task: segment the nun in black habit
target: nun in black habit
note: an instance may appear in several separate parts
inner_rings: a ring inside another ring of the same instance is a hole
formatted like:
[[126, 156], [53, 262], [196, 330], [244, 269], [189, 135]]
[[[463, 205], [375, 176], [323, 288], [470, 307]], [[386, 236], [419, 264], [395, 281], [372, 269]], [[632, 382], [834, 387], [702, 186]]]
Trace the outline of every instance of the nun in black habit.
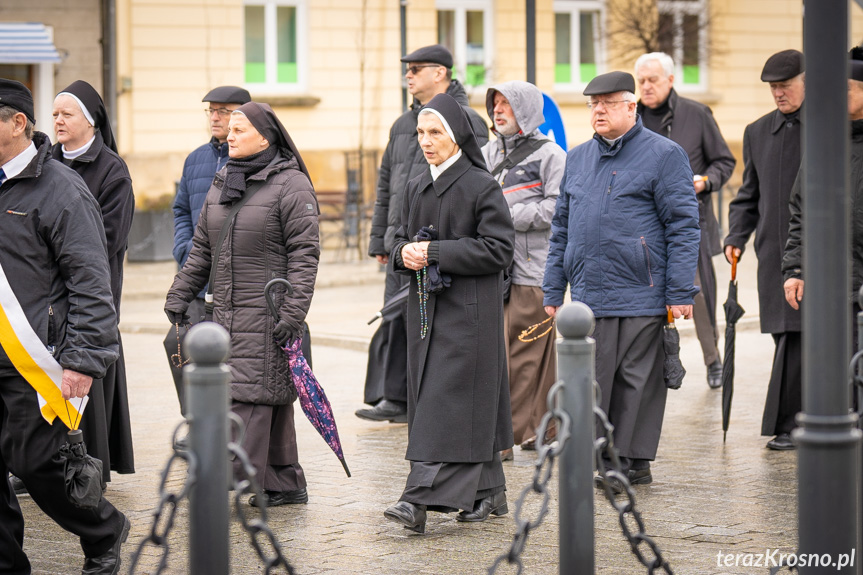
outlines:
[[[78, 80], [56, 95], [53, 108], [54, 128], [57, 141], [52, 150], [52, 157], [74, 169], [82, 178], [100, 206], [107, 244], [107, 252], [110, 269], [113, 301], [119, 323], [124, 258], [135, 205], [131, 179], [126, 164], [119, 155], [104, 104], [100, 96], [89, 83]], [[110, 470], [120, 473], [134, 473], [134, 459], [124, 358], [121, 341], [119, 359], [110, 367], [102, 381], [93, 381], [88, 406], [84, 412], [80, 426], [83, 431], [89, 454], [103, 461], [103, 478], [110, 482]]]
[[472, 522], [507, 513], [504, 475], [499, 452], [512, 446], [513, 442], [503, 325], [503, 272], [513, 258], [514, 230], [507, 204], [487, 168], [465, 112], [452, 97], [442, 94], [434, 97], [418, 114], [418, 140], [431, 169], [408, 182], [401, 222], [391, 256], [395, 269], [410, 276], [407, 322], [408, 340], [408, 421], [409, 441], [406, 456], [412, 466], [399, 502], [385, 510], [385, 516], [416, 532], [425, 532], [426, 511], [459, 512], [457, 520]]

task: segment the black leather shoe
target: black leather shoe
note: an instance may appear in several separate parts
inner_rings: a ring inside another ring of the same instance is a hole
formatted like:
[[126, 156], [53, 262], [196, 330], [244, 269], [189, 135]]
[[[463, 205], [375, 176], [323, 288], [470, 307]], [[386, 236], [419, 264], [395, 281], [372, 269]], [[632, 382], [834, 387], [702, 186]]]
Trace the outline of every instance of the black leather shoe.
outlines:
[[508, 508], [505, 493], [503, 491], [477, 501], [472, 511], [462, 511], [456, 516], [456, 520], [462, 522], [478, 522], [485, 521], [489, 515], [501, 516], [508, 513]]
[[772, 450], [795, 450], [796, 446], [788, 433], [781, 433], [771, 440], [767, 442], [766, 447]]
[[124, 516], [124, 524], [120, 534], [116, 541], [109, 551], [101, 556], [94, 558], [86, 558], [81, 575], [115, 575], [119, 573], [121, 562], [120, 550], [122, 545], [128, 537], [130, 529], [130, 522], [128, 518]]
[[375, 407], [371, 408], [360, 409], [355, 412], [356, 416], [363, 419], [375, 421], [389, 421], [395, 423], [407, 423], [407, 414], [406, 405], [402, 403], [383, 399]]
[[[267, 507], [275, 507], [287, 504], [304, 504], [308, 502], [308, 496], [306, 488], [290, 491], [278, 491], [264, 490], [263, 496]], [[249, 500], [250, 505], [256, 507], [260, 507], [258, 500], [256, 495], [252, 495]]]
[[22, 480], [16, 476], [12, 474], [9, 475], [9, 480], [13, 489], [16, 494], [27, 494], [28, 492], [27, 488]]
[[712, 389], [719, 389], [722, 385], [721, 377], [722, 375], [722, 362], [718, 359], [707, 367], [707, 380], [708, 386]]
[[635, 485], [648, 484], [652, 483], [652, 476], [650, 468], [645, 468], [643, 469], [630, 469], [627, 474], [630, 485]]
[[401, 524], [406, 528], [417, 533], [424, 533], [427, 515], [425, 505], [417, 505], [404, 501], [400, 501], [385, 510], [384, 515], [387, 519]]

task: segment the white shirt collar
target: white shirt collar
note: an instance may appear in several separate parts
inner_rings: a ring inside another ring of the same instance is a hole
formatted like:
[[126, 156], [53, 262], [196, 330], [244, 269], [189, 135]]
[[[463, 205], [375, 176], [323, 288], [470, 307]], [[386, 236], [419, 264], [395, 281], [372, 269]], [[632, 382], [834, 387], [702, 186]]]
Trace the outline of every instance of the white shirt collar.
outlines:
[[4, 172], [7, 179], [10, 179], [20, 174], [29, 164], [37, 154], [37, 149], [34, 143], [31, 141], [29, 145], [25, 150], [2, 166]]
[[433, 180], [434, 181], [447, 169], [455, 163], [462, 155], [462, 151], [460, 148], [454, 155], [442, 163], [438, 166], [430, 165], [430, 169]]
[[95, 141], [95, 132], [94, 135], [89, 141], [79, 148], [72, 151], [68, 151], [64, 144], [62, 147], [62, 154], [65, 159], [73, 160], [77, 158], [86, 153]]

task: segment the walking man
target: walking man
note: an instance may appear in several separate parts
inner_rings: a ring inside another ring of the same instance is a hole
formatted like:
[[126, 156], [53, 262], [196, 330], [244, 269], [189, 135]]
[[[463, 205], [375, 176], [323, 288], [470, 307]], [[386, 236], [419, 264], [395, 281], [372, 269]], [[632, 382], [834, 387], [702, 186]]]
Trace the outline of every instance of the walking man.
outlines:
[[679, 96], [674, 89], [674, 64], [672, 58], [663, 52], [643, 54], [636, 62], [635, 70], [641, 96], [637, 109], [645, 128], [669, 138], [680, 145], [688, 155], [694, 180], [693, 185], [699, 207], [699, 222], [701, 233], [698, 268], [695, 284], [702, 289], [694, 298], [693, 319], [707, 369], [707, 384], [714, 389], [721, 387], [722, 364], [718, 349], [718, 332], [716, 318], [716, 280], [712, 257], [722, 253], [719, 227], [713, 208], [713, 192], [719, 193], [733, 172], [736, 161], [723, 138], [709, 107], [690, 99]]
[[[396, 231], [401, 224], [402, 206], [407, 181], [428, 170], [428, 163], [417, 141], [417, 119], [420, 109], [436, 95], [446, 93], [453, 97], [467, 112], [474, 133], [481, 147], [488, 141], [488, 127], [479, 115], [468, 107], [467, 95], [462, 84], [452, 77], [453, 56], [443, 45], [433, 45], [420, 48], [400, 59], [407, 64], [406, 78], [409, 91], [413, 97], [411, 108], [400, 116], [391, 127], [389, 139], [381, 164], [370, 234], [369, 254], [387, 268], [384, 302], [389, 303], [398, 297], [407, 297], [408, 276], [395, 273], [389, 259]], [[373, 407], [356, 410], [357, 417], [374, 421], [407, 422], [407, 339], [405, 324], [406, 304], [402, 303], [391, 313], [384, 317], [371, 340], [363, 401]]]
[[[515, 245], [509, 296], [504, 306], [504, 322], [514, 439], [524, 450], [535, 447], [535, 431], [547, 409], [546, 402], [547, 395], [556, 378], [556, 351], [554, 334], [550, 331], [539, 339], [521, 341], [519, 337], [523, 329], [550, 320], [543, 307], [542, 283], [551, 230], [551, 224], [567, 153], [537, 129], [543, 122], [543, 98], [539, 88], [527, 82], [513, 81], [493, 86], [487, 91], [486, 106], [497, 139], [483, 146], [482, 152], [488, 168], [501, 186], [515, 227]], [[505, 460], [513, 458], [512, 450], [507, 450], [500, 456]], [[546, 332], [545, 326], [535, 333]]]
[[[208, 105], [203, 112], [207, 116], [211, 135], [210, 141], [193, 151], [186, 159], [173, 207], [174, 217], [174, 240], [173, 255], [181, 269], [192, 249], [192, 240], [207, 193], [217, 172], [224, 167], [229, 158], [227, 138], [231, 112], [252, 99], [249, 92], [243, 88], [232, 86], [221, 86], [213, 89], [205, 95], [202, 101]], [[164, 341], [182, 413], [186, 414], [183, 389], [181, 359], [178, 355], [178, 336], [182, 342], [186, 328], [172, 325]], [[204, 320], [204, 291], [190, 303], [187, 312], [190, 326]]]
[[[668, 310], [677, 318], [691, 318], [694, 296], [698, 290], [694, 285], [699, 250], [698, 204], [692, 189], [692, 174], [685, 151], [676, 143], [645, 129], [636, 111], [635, 80], [629, 73], [612, 72], [596, 76], [583, 92], [590, 97], [591, 121], [596, 133], [592, 139], [569, 151], [555, 212], [543, 286], [545, 310], [552, 317], [563, 303], [565, 287], [570, 284], [572, 300], [586, 303], [595, 314], [596, 378], [602, 393], [601, 406], [614, 426], [614, 443], [619, 451], [622, 469], [633, 485], [651, 483], [650, 461], [656, 458], [667, 394], [663, 376], [664, 353], [662, 332]], [[623, 488], [618, 484], [611, 484], [617, 492]]]
[[743, 142], [744, 171], [742, 184], [735, 199], [729, 204], [729, 233], [725, 241], [725, 257], [730, 262], [734, 256], [740, 258], [751, 235], [755, 231], [754, 249], [758, 260], [758, 286], [761, 332], [772, 334], [776, 348], [763, 416], [761, 435], [776, 436], [767, 443], [768, 449], [781, 450], [795, 449], [789, 433], [796, 427], [795, 416], [802, 409], [801, 320], [800, 312], [785, 304], [783, 293], [782, 257], [788, 234], [790, 217], [789, 204], [791, 192], [801, 161], [802, 114], [801, 110], [804, 100], [804, 81], [803, 54], [796, 50], [786, 50], [775, 54], [766, 61], [760, 79], [768, 83], [777, 108], [746, 127]]
[[[45, 134], [34, 130], [34, 107], [31, 92], [19, 82], [0, 78], [0, 313], [0, 477], [6, 478], [10, 471], [20, 478], [38, 506], [59, 525], [78, 536], [86, 558], [81, 575], [117, 574], [120, 566], [120, 548], [130, 529], [130, 521], [103, 497], [94, 509], [81, 509], [70, 502], [65, 493], [64, 463], [56, 454], [65, 441], [67, 428], [74, 428], [94, 379], [101, 379], [119, 354], [119, 350], [105, 235], [99, 206], [82, 179], [71, 169], [51, 158], [51, 142]], [[7, 478], [5, 488], [0, 488], [0, 573], [30, 575], [31, 567], [23, 548], [24, 518]]]

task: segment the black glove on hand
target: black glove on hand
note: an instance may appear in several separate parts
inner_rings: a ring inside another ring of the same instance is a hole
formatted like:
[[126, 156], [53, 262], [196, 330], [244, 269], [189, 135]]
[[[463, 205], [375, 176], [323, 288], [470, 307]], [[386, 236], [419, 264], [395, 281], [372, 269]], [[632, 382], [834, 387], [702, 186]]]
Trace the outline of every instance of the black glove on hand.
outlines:
[[279, 346], [284, 348], [288, 343], [292, 343], [294, 339], [294, 335], [288, 325], [284, 320], [280, 320], [274, 327], [273, 334], [275, 340]]
[[177, 324], [181, 326], [190, 324], [190, 319], [185, 311], [181, 312], [171, 310], [167, 309], [164, 310], [169, 320], [173, 324]]

